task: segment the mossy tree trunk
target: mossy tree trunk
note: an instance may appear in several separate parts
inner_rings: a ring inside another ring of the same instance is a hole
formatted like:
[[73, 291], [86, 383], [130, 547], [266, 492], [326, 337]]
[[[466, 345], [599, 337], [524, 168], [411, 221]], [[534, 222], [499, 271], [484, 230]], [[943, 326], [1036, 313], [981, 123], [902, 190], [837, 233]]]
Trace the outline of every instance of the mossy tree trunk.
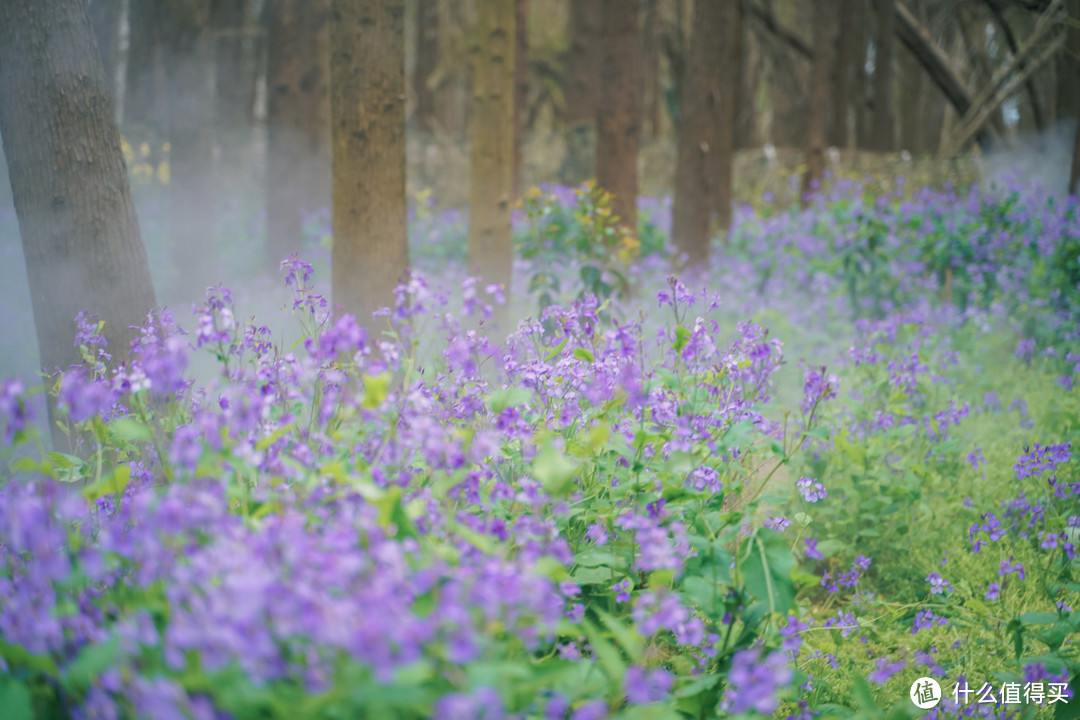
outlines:
[[329, 22], [330, 0], [268, 0], [267, 121], [268, 136], [266, 177], [267, 217], [267, 238], [265, 265], [268, 273], [276, 274], [284, 257], [302, 251], [302, 228], [305, 215], [330, 206], [330, 37]]
[[515, 0], [477, 0], [476, 44], [473, 49], [473, 73], [474, 91], [471, 133], [470, 206], [470, 225], [467, 256], [470, 272], [483, 278], [485, 282], [502, 284], [509, 297], [512, 263], [512, 239], [511, 224], [513, 157], [513, 125], [515, 86]]
[[525, 139], [524, 135], [529, 89], [528, 34], [529, 0], [515, 0], [514, 69], [513, 146], [512, 196], [515, 201], [521, 198]]
[[600, 34], [601, 58], [601, 76], [596, 117], [596, 177], [597, 185], [613, 195], [612, 209], [621, 224], [636, 234], [638, 181], [637, 172], [642, 104], [641, 100], [640, 45], [638, 18], [638, 3], [619, 0], [599, 0], [602, 7], [602, 24]]
[[85, 2], [81, 0], [0, 0], [0, 127], [22, 239], [42, 368], [66, 368], [82, 361], [75, 346], [75, 317], [81, 310], [99, 314], [105, 322], [104, 332], [115, 361], [124, 358], [136, 333], [131, 327], [141, 325], [156, 301], [120, 144], [120, 135]]
[[404, 277], [409, 265], [406, 223], [406, 194], [404, 0], [332, 0], [330, 28], [331, 46], [331, 115], [334, 243], [332, 261], [333, 301], [336, 308], [355, 315], [362, 324], [374, 328], [372, 313], [384, 306], [394, 307], [394, 289]]
[[416, 52], [413, 76], [413, 90], [416, 100], [414, 115], [416, 127], [422, 133], [432, 133], [435, 128], [436, 106], [435, 91], [430, 83], [438, 67], [439, 57], [439, 9], [437, 0], [417, 0], [416, 41]]

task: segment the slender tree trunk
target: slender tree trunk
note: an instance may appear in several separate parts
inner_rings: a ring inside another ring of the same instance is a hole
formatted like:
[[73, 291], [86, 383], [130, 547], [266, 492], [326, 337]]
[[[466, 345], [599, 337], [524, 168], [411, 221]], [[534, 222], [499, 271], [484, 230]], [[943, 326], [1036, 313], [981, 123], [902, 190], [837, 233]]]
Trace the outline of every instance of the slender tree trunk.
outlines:
[[373, 326], [372, 313], [382, 307], [394, 307], [394, 289], [404, 277], [409, 265], [406, 219], [406, 199], [404, 0], [332, 0], [331, 29], [331, 112], [333, 155], [333, 298], [335, 306], [355, 315], [362, 324]]
[[250, 0], [214, 0], [211, 23], [215, 36], [215, 72], [217, 140], [221, 148], [221, 165], [231, 174], [240, 168], [247, 158], [246, 151], [251, 132], [249, 83], [247, 79], [243, 36], [250, 8]]
[[577, 185], [594, 175], [596, 116], [601, 77], [600, 60], [600, 41], [602, 0], [570, 0], [569, 11], [570, 46], [566, 61], [564, 93], [565, 101], [564, 114], [566, 151], [559, 174], [561, 182], [568, 185]]
[[265, 267], [268, 273], [277, 273], [283, 258], [302, 251], [302, 227], [305, 214], [330, 206], [330, 39], [329, 22], [330, 0], [268, 0], [267, 124], [268, 134], [266, 181], [267, 203], [267, 244]]
[[117, 72], [119, 57], [119, 35], [121, 15], [123, 9], [121, 0], [92, 0], [90, 7], [90, 16], [99, 52], [103, 63], [107, 90], [115, 102], [117, 86]]
[[123, 115], [125, 131], [133, 141], [149, 140], [155, 151], [159, 149], [159, 141], [164, 134], [165, 109], [163, 88], [164, 78], [158, 4], [157, 0], [129, 0], [128, 18], [129, 30]]
[[741, 60], [742, 46], [736, 39], [742, 29], [738, 19], [739, 11], [736, 3], [721, 3], [719, 27], [715, 41], [721, 45], [721, 64], [716, 70], [718, 95], [713, 107], [713, 121], [716, 127], [715, 148], [711, 154], [713, 178], [715, 185], [712, 197], [719, 227], [725, 234], [731, 225], [734, 195], [734, 161], [736, 137], [736, 120], [739, 109], [740, 96], [739, 89], [742, 83], [743, 68]]
[[721, 102], [719, 76], [727, 70], [723, 66], [725, 49], [723, 3], [699, 0], [696, 4], [688, 58], [679, 104], [680, 118], [677, 134], [677, 158], [672, 223], [672, 239], [679, 252], [686, 255], [688, 266], [698, 266], [708, 261], [711, 242], [710, 222], [716, 190], [716, 162], [712, 156], [716, 149]]
[[833, 28], [837, 7], [835, 0], [815, 0], [816, 15], [814, 25], [814, 50], [811, 72], [810, 107], [806, 160], [807, 168], [802, 185], [804, 204], [809, 193], [819, 190], [824, 179], [826, 132], [828, 113], [830, 71], [832, 67], [833, 46], [835, 41]]
[[470, 200], [470, 226], [468, 242], [468, 263], [470, 272], [483, 278], [487, 283], [501, 283], [506, 290], [510, 289], [512, 258], [511, 208], [512, 201], [514, 86], [515, 28], [513, 0], [478, 0], [476, 41], [473, 68], [474, 96], [471, 141]]
[[867, 32], [868, 0], [853, 0], [852, 31], [851, 36], [853, 81], [852, 86], [854, 118], [854, 145], [856, 149], [864, 149], [872, 147], [871, 118], [869, 111], [866, 69], [867, 55]]
[[529, 0], [515, 0], [514, 91], [513, 130], [513, 159], [512, 196], [515, 201], [521, 197], [522, 186], [525, 116], [526, 118], [529, 89], [528, 32]]
[[602, 79], [597, 110], [596, 177], [599, 186], [613, 195], [612, 210], [623, 226], [637, 234], [637, 215], [636, 206], [638, 190], [637, 168], [641, 117], [640, 44], [638, 32], [638, 10], [636, 2], [627, 3], [622, 0], [600, 0], [602, 6], [601, 53]]
[[732, 10], [734, 21], [732, 32], [732, 63], [730, 72], [734, 83], [734, 93], [735, 150], [742, 150], [755, 146], [755, 103], [754, 92], [756, 85], [750, 76], [750, 46], [746, 25], [745, 10], [740, 2]]
[[654, 140], [659, 138], [661, 130], [660, 123], [662, 99], [661, 94], [659, 0], [643, 0], [642, 9], [642, 65], [643, 111], [644, 122], [648, 127], [649, 136]]
[[434, 129], [436, 109], [435, 92], [429, 83], [439, 63], [439, 12], [437, 0], [417, 0], [416, 39], [416, 51], [413, 78], [413, 88], [416, 100], [414, 115], [417, 129], [423, 133], [432, 133]]
[[855, 46], [852, 42], [855, 0], [838, 0], [835, 4], [838, 15], [838, 25], [836, 43], [836, 58], [833, 64], [832, 106], [831, 123], [828, 135], [828, 144], [842, 149], [848, 147], [849, 129], [850, 92], [854, 64], [853, 57]]
[[881, 152], [893, 151], [894, 139], [893, 84], [894, 8], [895, 0], [876, 0], [877, 16], [877, 28], [874, 79], [874, 131], [875, 149]]
[[1071, 195], [1080, 195], [1080, 0], [1070, 0], [1068, 7], [1071, 23], [1068, 30], [1068, 40], [1069, 58], [1072, 62], [1070, 73], [1072, 80], [1070, 92], [1076, 125], [1073, 147], [1073, 152], [1068, 189]]
[[5, 0], [0, 3], [0, 127], [22, 239], [42, 367], [64, 369], [81, 361], [75, 346], [75, 316], [81, 311], [97, 312], [105, 322], [104, 333], [115, 360], [124, 358], [137, 331], [130, 329], [144, 322], [156, 302], [120, 145], [120, 135], [85, 3], [80, 0]]
[[168, 0], [160, 6], [161, 33], [165, 43], [170, 152], [169, 221], [172, 250], [171, 296], [186, 301], [201, 299], [206, 288], [220, 282], [215, 253], [215, 190], [213, 180], [214, 99], [213, 84], [213, 47], [207, 30], [210, 0]]

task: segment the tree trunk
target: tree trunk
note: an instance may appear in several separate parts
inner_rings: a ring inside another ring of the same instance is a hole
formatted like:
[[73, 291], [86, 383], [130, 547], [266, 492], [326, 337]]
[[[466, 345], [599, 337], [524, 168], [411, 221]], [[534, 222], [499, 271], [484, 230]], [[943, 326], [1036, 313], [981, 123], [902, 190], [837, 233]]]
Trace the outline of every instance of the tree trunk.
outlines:
[[642, 15], [642, 66], [643, 112], [644, 123], [647, 124], [649, 136], [654, 140], [660, 137], [661, 130], [660, 123], [662, 99], [660, 64], [660, 41], [659, 0], [643, 0]]
[[221, 166], [228, 171], [229, 175], [238, 170], [247, 159], [246, 148], [251, 136], [249, 83], [247, 79], [243, 35], [247, 22], [250, 0], [214, 0], [211, 24], [215, 34], [216, 121], [217, 141], [221, 148]]
[[867, 0], [854, 0], [852, 22], [852, 36], [850, 41], [852, 46], [852, 63], [853, 81], [852, 86], [854, 118], [854, 146], [856, 150], [868, 148], [873, 146], [868, 99], [866, 67], [867, 57], [867, 19], [868, 13]]
[[698, 266], [708, 261], [711, 242], [710, 221], [716, 190], [716, 163], [712, 156], [717, 149], [718, 122], [724, 98], [720, 94], [719, 76], [727, 70], [723, 65], [724, 55], [731, 43], [724, 43], [724, 9], [721, 2], [699, 0], [695, 5], [695, 14], [687, 64], [679, 103], [680, 121], [677, 133], [677, 158], [672, 219], [672, 239], [679, 253], [687, 255], [687, 265]]
[[434, 131], [436, 109], [435, 94], [430, 82], [438, 66], [439, 58], [439, 12], [437, 0], [417, 0], [416, 39], [415, 62], [413, 76], [413, 89], [416, 100], [414, 113], [416, 128], [423, 133], [430, 133]]
[[595, 174], [596, 115], [601, 76], [600, 72], [600, 41], [602, 0], [570, 0], [569, 11], [570, 46], [566, 61], [564, 93], [565, 101], [564, 114], [566, 151], [559, 174], [561, 182], [567, 185], [577, 185]]
[[528, 33], [529, 0], [515, 0], [514, 91], [513, 126], [513, 141], [512, 196], [515, 201], [521, 198], [522, 186], [524, 140], [524, 126], [527, 108], [529, 88]]
[[1069, 0], [1068, 9], [1071, 22], [1068, 31], [1068, 59], [1072, 61], [1070, 72], [1072, 80], [1070, 94], [1072, 98], [1076, 126], [1073, 151], [1068, 189], [1071, 195], [1080, 195], [1080, 0]]
[[835, 5], [839, 16], [836, 44], [837, 52], [832, 68], [833, 73], [831, 126], [828, 135], [828, 144], [842, 149], [848, 147], [849, 128], [850, 89], [854, 66], [853, 56], [856, 48], [852, 42], [854, 5], [857, 0], [838, 0]]
[[735, 149], [740, 150], [747, 149], [755, 146], [755, 96], [756, 83], [750, 76], [750, 46], [746, 24], [746, 14], [743, 6], [741, 2], [733, 9], [734, 25], [732, 32], [732, 61], [731, 74], [735, 84], [734, 95]]
[[123, 9], [121, 0], [92, 0], [90, 7], [90, 17], [98, 48], [104, 67], [104, 75], [107, 88], [111, 98], [117, 98], [117, 72], [119, 56], [119, 35], [121, 15]]
[[742, 48], [736, 37], [742, 30], [738, 17], [739, 11], [736, 3], [721, 2], [718, 33], [713, 41], [721, 46], [721, 62], [714, 72], [717, 79], [717, 98], [713, 106], [713, 121], [716, 127], [715, 148], [711, 154], [714, 189], [712, 194], [713, 206], [721, 231], [726, 233], [731, 224], [734, 193], [733, 174], [736, 136], [736, 120], [740, 107], [740, 87], [743, 79]]
[[826, 132], [828, 113], [830, 71], [832, 67], [832, 50], [835, 40], [833, 29], [834, 17], [837, 11], [837, 3], [832, 0], [815, 0], [814, 49], [811, 72], [810, 106], [806, 160], [807, 169], [802, 182], [803, 202], [807, 201], [808, 194], [819, 190], [824, 179]]
[[471, 141], [470, 200], [470, 226], [468, 242], [468, 263], [470, 272], [483, 278], [487, 283], [501, 283], [509, 295], [512, 260], [511, 207], [512, 202], [514, 86], [515, 28], [513, 0], [478, 0], [476, 40], [473, 67], [474, 96]]
[[267, 247], [264, 266], [269, 274], [276, 274], [284, 257], [302, 251], [302, 227], [305, 214], [330, 206], [330, 69], [329, 0], [268, 0], [267, 125], [268, 135], [266, 179], [267, 215]]
[[209, 18], [209, 0], [168, 0], [159, 6], [166, 66], [170, 153], [170, 179], [168, 210], [173, 262], [170, 295], [175, 299], [187, 301], [200, 299], [207, 287], [220, 282], [215, 253], [215, 190], [213, 180], [213, 144], [214, 108], [212, 46], [206, 29]]
[[382, 307], [394, 307], [394, 289], [404, 277], [409, 266], [406, 220], [406, 193], [404, 0], [332, 0], [331, 29], [331, 115], [333, 154], [333, 249], [332, 270], [334, 306], [354, 315], [364, 325], [373, 327], [372, 313]]
[[160, 140], [164, 134], [165, 114], [163, 86], [164, 78], [158, 4], [157, 0], [129, 0], [128, 18], [129, 34], [127, 57], [123, 117], [125, 131], [131, 141], [148, 140], [155, 151], [160, 149]]
[[894, 137], [893, 91], [893, 60], [894, 8], [895, 0], [877, 0], [877, 33], [875, 45], [876, 50], [874, 73], [874, 119], [875, 131], [874, 135], [875, 149], [881, 152], [893, 151]]
[[627, 3], [622, 0], [600, 0], [602, 5], [601, 54], [602, 80], [598, 95], [599, 105], [597, 109], [596, 175], [597, 185], [613, 195], [612, 209], [619, 221], [633, 233], [637, 233], [637, 215], [636, 206], [638, 189], [637, 168], [641, 116], [640, 47], [638, 31], [638, 10], [636, 2]]
[[142, 243], [120, 143], [120, 135], [85, 3], [80, 0], [3, 0], [0, 7], [0, 127], [22, 239], [42, 368], [66, 368], [81, 361], [75, 346], [75, 315], [84, 310], [101, 314], [110, 351], [117, 360], [125, 358], [131, 342], [155, 302], [146, 254]]

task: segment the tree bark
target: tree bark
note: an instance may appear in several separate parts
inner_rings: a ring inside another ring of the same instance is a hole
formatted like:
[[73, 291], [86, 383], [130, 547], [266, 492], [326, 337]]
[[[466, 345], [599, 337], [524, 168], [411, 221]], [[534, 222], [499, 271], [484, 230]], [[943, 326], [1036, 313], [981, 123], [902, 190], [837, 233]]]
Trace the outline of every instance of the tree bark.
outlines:
[[525, 141], [524, 132], [529, 90], [528, 34], [529, 0], [515, 0], [514, 88], [512, 196], [515, 201], [522, 196], [523, 154]]
[[168, 214], [172, 249], [171, 297], [186, 301], [201, 299], [206, 288], [219, 282], [215, 248], [215, 190], [213, 181], [214, 97], [212, 81], [213, 67], [213, 50], [207, 28], [210, 12], [210, 0], [167, 0], [159, 5], [161, 29], [165, 52], [170, 152], [170, 185], [168, 193]]
[[159, 150], [159, 141], [165, 132], [164, 78], [158, 4], [157, 0], [129, 0], [128, 18], [129, 34], [126, 69], [123, 119], [125, 131], [133, 141], [149, 140], [154, 150]]
[[803, 202], [806, 202], [808, 194], [819, 190], [824, 179], [826, 134], [828, 111], [830, 71], [832, 67], [833, 47], [835, 40], [833, 28], [837, 5], [833, 0], [815, 0], [814, 49], [811, 72], [810, 107], [806, 159], [807, 169], [802, 182]]
[[836, 9], [839, 18], [836, 45], [837, 50], [832, 68], [833, 78], [832, 83], [832, 109], [828, 140], [829, 145], [839, 148], [848, 147], [849, 127], [850, 92], [854, 66], [855, 45], [852, 43], [854, 6], [857, 0], [837, 0]]
[[877, 33], [875, 45], [876, 50], [874, 72], [874, 135], [875, 149], [881, 152], [893, 151], [894, 141], [893, 81], [893, 48], [895, 0], [876, 0], [877, 16]]
[[1067, 8], [1071, 23], [1068, 30], [1068, 60], [1072, 60], [1070, 73], [1072, 80], [1070, 94], [1072, 98], [1075, 115], [1076, 128], [1074, 136], [1073, 153], [1070, 171], [1068, 190], [1070, 194], [1080, 195], [1080, 0], [1070, 0]]
[[640, 45], [638, 31], [638, 10], [636, 2], [626, 3], [621, 0], [601, 0], [602, 9], [601, 50], [602, 81], [599, 92], [597, 114], [596, 173], [597, 185], [613, 195], [612, 209], [621, 224], [636, 234], [637, 230], [637, 215], [636, 206], [638, 189], [637, 166], [639, 146], [641, 105], [640, 64]]
[[565, 102], [564, 111], [566, 153], [559, 174], [561, 182], [568, 185], [577, 185], [594, 175], [596, 117], [601, 75], [600, 41], [602, 0], [570, 0], [569, 11], [570, 45], [566, 61], [564, 93]]
[[416, 128], [423, 133], [430, 133], [434, 132], [436, 109], [435, 92], [430, 83], [439, 63], [439, 12], [437, 0], [417, 0], [416, 39], [416, 51], [413, 78], [413, 89], [416, 100], [414, 113]]
[[659, 138], [661, 131], [660, 122], [662, 101], [660, 63], [660, 39], [659, 0], [642, 0], [642, 56], [643, 124], [647, 124], [649, 136], [654, 140]]
[[21, 233], [42, 367], [64, 369], [81, 361], [75, 346], [75, 315], [81, 311], [98, 312], [105, 323], [104, 333], [115, 360], [124, 358], [137, 332], [130, 327], [143, 324], [155, 301], [147, 259], [141, 238], [120, 143], [120, 135], [85, 3], [80, 0], [2, 0], [0, 12], [0, 126]]
[[868, 13], [867, 0], [853, 0], [854, 4], [852, 20], [851, 53], [853, 80], [852, 84], [854, 124], [854, 140], [853, 144], [856, 149], [872, 147], [870, 115], [868, 105], [866, 65], [867, 59], [867, 17]]
[[215, 33], [215, 56], [216, 122], [217, 140], [221, 148], [221, 164], [226, 170], [235, 171], [246, 161], [246, 150], [251, 132], [251, 102], [245, 57], [243, 32], [247, 25], [247, 18], [250, 8], [250, 0], [214, 0], [211, 25]]
[[382, 307], [394, 307], [394, 289], [405, 276], [409, 264], [406, 222], [406, 196], [404, 0], [332, 0], [331, 24], [331, 110], [333, 157], [333, 298], [335, 307], [355, 315], [362, 324], [373, 328], [372, 313]]
[[711, 243], [710, 221], [717, 187], [716, 161], [711, 156], [716, 152], [721, 103], [719, 76], [727, 70], [723, 66], [725, 52], [731, 45], [725, 42], [724, 11], [721, 1], [699, 0], [696, 4], [687, 65], [680, 100], [680, 120], [677, 133], [677, 158], [672, 219], [672, 240], [680, 254], [686, 254], [688, 266], [700, 266], [708, 261]]
[[115, 104], [117, 85], [117, 73], [119, 57], [119, 35], [121, 14], [123, 10], [121, 0], [92, 0], [90, 7], [90, 17], [104, 69], [104, 75], [109, 93]]
[[268, 137], [266, 179], [267, 214], [267, 238], [265, 266], [268, 273], [276, 274], [284, 257], [302, 251], [302, 227], [305, 214], [330, 206], [330, 41], [329, 20], [330, 0], [268, 0], [267, 123]]
[[511, 206], [512, 202], [513, 145], [515, 29], [513, 0], [478, 0], [476, 43], [473, 49], [474, 100], [471, 137], [470, 224], [467, 255], [470, 272], [483, 278], [486, 282], [502, 284], [509, 296], [512, 262]]

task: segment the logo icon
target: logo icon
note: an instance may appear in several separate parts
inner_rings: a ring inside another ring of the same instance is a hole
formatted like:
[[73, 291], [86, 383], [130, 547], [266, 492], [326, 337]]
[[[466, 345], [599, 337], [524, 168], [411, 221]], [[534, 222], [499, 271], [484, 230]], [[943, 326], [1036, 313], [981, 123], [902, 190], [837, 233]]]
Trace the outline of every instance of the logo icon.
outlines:
[[940, 685], [933, 678], [923, 677], [916, 680], [911, 686], [909, 695], [913, 704], [921, 709], [929, 709], [935, 707], [940, 701], [942, 697]]

